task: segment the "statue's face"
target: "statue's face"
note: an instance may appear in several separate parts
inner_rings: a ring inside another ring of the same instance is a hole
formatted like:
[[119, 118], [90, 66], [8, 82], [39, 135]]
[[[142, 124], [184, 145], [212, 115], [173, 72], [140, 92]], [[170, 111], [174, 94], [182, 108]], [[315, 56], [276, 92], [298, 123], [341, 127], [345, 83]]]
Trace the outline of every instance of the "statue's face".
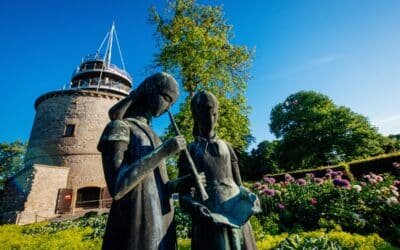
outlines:
[[198, 114], [196, 115], [197, 119], [197, 123], [201, 132], [206, 134], [213, 130], [217, 122], [218, 118], [218, 106], [213, 104], [214, 103], [209, 103], [206, 105], [202, 105], [200, 109], [198, 109]]
[[160, 90], [156, 91], [153, 92], [151, 96], [150, 101], [148, 104], [150, 107], [151, 116], [158, 117], [171, 107], [171, 105], [175, 102], [178, 97], [178, 95], [175, 89], [168, 86], [166, 86], [166, 87]]

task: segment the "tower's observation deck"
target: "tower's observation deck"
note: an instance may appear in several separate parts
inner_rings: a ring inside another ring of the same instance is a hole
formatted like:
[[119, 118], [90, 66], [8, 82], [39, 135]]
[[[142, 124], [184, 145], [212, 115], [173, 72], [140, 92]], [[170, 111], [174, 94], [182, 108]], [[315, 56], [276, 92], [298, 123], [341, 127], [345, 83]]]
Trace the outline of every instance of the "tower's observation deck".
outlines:
[[90, 55], [84, 58], [80, 66], [74, 71], [73, 70], [70, 86], [71, 89], [94, 89], [100, 91], [106, 91], [115, 92], [127, 95], [132, 87], [132, 79], [130, 75], [124, 70], [119, 68], [113, 64], [109, 64], [97, 54], [95, 55]]
[[[72, 77], [69, 88], [73, 89], [81, 89], [112, 92], [119, 94], [127, 95], [132, 87], [132, 77], [126, 72], [118, 39], [114, 24], [113, 24], [109, 33], [107, 33], [96, 54], [87, 56], [83, 59], [80, 65], [72, 74]], [[122, 69], [111, 63], [112, 50], [114, 37], [117, 44], [122, 65]], [[107, 43], [104, 56], [100, 56], [100, 51], [102, 50], [103, 46], [107, 40]]]

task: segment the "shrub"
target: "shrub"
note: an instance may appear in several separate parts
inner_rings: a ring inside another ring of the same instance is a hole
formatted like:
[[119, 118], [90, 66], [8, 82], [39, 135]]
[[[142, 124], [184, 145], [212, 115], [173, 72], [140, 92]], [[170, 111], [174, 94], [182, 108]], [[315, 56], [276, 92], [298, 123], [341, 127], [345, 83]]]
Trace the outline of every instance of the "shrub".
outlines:
[[23, 230], [28, 229], [37, 229], [46, 225], [43, 223], [37, 223], [29, 226], [7, 225], [0, 227], [0, 245], [2, 249], [78, 249], [100, 249], [102, 240], [100, 238], [96, 238], [88, 240], [86, 236], [93, 233], [93, 229], [88, 227], [86, 228], [74, 228], [63, 230], [53, 233], [43, 232], [41, 233], [28, 235], [23, 233]]
[[277, 249], [300, 249], [304, 250], [311, 249], [334, 249], [353, 250], [376, 249], [383, 250], [396, 249], [377, 235], [378, 234], [373, 234], [366, 236], [356, 234], [352, 234], [340, 231], [332, 231], [327, 233], [323, 230], [317, 230], [319, 231], [306, 232], [289, 235], [286, 233], [279, 235], [271, 235], [267, 236], [262, 240], [257, 242], [257, 245], [260, 250]]
[[84, 239], [90, 239], [99, 238], [103, 237], [107, 221], [108, 216], [107, 214], [99, 215], [98, 217], [97, 213], [88, 213], [88, 214], [78, 219], [74, 220], [69, 220], [58, 222], [54, 222], [42, 224], [32, 224], [32, 226], [24, 228], [22, 232], [27, 235], [34, 235], [38, 234], [49, 233], [49, 234], [58, 232], [64, 230], [69, 229], [84, 228], [88, 228], [88, 227], [92, 228], [91, 233], [86, 235]]

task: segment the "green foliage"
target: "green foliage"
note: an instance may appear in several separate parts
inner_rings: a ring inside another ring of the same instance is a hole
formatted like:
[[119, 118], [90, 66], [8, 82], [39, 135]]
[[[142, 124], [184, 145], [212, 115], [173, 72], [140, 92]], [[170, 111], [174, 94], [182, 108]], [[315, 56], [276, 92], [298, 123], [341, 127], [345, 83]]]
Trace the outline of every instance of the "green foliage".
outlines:
[[[248, 116], [249, 111], [244, 94], [249, 76], [248, 71], [253, 55], [253, 51], [244, 46], [233, 45], [229, 42], [233, 37], [232, 26], [227, 24], [221, 6], [198, 5], [194, 0], [176, 0], [170, 2], [164, 15], [160, 15], [156, 9], [152, 7], [149, 20], [157, 27], [156, 35], [159, 42], [160, 52], [155, 55], [155, 64], [181, 80], [183, 88], [189, 95], [180, 107], [180, 111], [176, 116], [176, 121], [183, 135], [188, 139], [192, 138], [191, 133], [193, 124], [190, 108], [190, 100], [196, 91], [205, 90], [213, 92], [220, 102], [220, 118], [216, 129], [220, 137], [231, 143], [234, 148], [242, 150], [246, 148], [250, 137], [250, 133]], [[169, 136], [173, 135], [171, 126], [167, 132]]]
[[23, 228], [22, 232], [27, 235], [37, 235], [45, 233], [46, 234], [52, 234], [61, 231], [69, 229], [90, 228], [92, 229], [91, 232], [85, 235], [85, 239], [90, 239], [101, 238], [104, 234], [108, 216], [105, 214], [99, 216], [95, 213], [90, 213], [76, 220], [69, 220], [58, 222], [54, 222], [38, 226]]
[[285, 233], [278, 235], [266, 235], [264, 239], [257, 241], [257, 246], [259, 250], [280, 249], [336, 249], [351, 250], [378, 249], [382, 250], [397, 249], [386, 242], [376, 234], [373, 234], [366, 236], [339, 231], [334, 231], [326, 232], [323, 230], [316, 230], [318, 231], [305, 232], [289, 235]]
[[[97, 249], [101, 248], [102, 241], [101, 237], [97, 237], [93, 238], [88, 236], [93, 235], [93, 229], [90, 227], [83, 227], [59, 228], [59, 230], [49, 231], [40, 228], [46, 227], [50, 224], [46, 222], [42, 222], [24, 226], [12, 225], [0, 226], [0, 245], [2, 249]], [[337, 229], [332, 231], [319, 230], [291, 235], [284, 233], [276, 235], [263, 234], [257, 241], [258, 249], [277, 249], [278, 246], [282, 249], [329, 249], [321, 246], [327, 246], [335, 244], [343, 249], [396, 249], [386, 242], [376, 234], [365, 236], [343, 232]], [[178, 245], [179, 249], [191, 249], [191, 240], [188, 238], [178, 238]], [[259, 223], [254, 223], [255, 220], [251, 219], [252, 224], [255, 235], [262, 230]], [[290, 242], [299, 246], [307, 246], [311, 248], [281, 248], [287, 246], [291, 247]]]
[[312, 237], [308, 238], [301, 238], [297, 235], [294, 235], [294, 236], [286, 238], [283, 242], [282, 241], [276, 249], [277, 250], [310, 250], [317, 249], [334, 250], [338, 250], [342, 249], [341, 245], [336, 241], [330, 240], [329, 241], [326, 235], [316, 238]]
[[268, 141], [264, 141], [259, 143], [256, 149], [251, 150], [250, 154], [244, 153], [239, 157], [240, 161], [240, 170], [242, 177], [247, 180], [257, 180], [261, 176], [266, 174], [279, 173], [280, 171], [278, 165], [276, 152], [276, 148], [279, 142], [275, 141], [270, 142]]
[[6, 142], [0, 143], [0, 190], [4, 188], [4, 183], [7, 179], [7, 178], [12, 176], [16, 173], [23, 168], [23, 160], [26, 150], [27, 144], [17, 140], [9, 144]]
[[290, 170], [313, 167], [321, 165], [329, 165], [336, 164], [343, 161], [348, 161], [394, 151], [399, 149], [399, 143], [389, 138], [380, 135], [377, 131], [369, 122], [367, 118], [359, 114], [352, 112], [349, 108], [335, 105], [329, 97], [319, 93], [311, 91], [301, 91], [289, 96], [284, 102], [277, 105], [271, 110], [271, 117], [270, 130], [277, 138], [282, 138], [277, 148], [277, 153], [279, 161], [279, 166], [286, 170]]
[[186, 238], [185, 239], [179, 238], [178, 239], [178, 249], [181, 250], [190, 250], [191, 248], [191, 240]]
[[175, 207], [175, 217], [177, 236], [179, 238], [190, 238], [191, 233], [192, 223], [190, 216], [188, 214], [184, 213], [182, 209], [176, 204]]
[[55, 232], [44, 232], [36, 234], [26, 234], [22, 231], [39, 230], [37, 229], [48, 224], [44, 223], [38, 223], [26, 226], [8, 225], [0, 226], [0, 245], [2, 249], [41, 249], [45, 250], [56, 249], [100, 249], [102, 240], [100, 238], [88, 239], [87, 236], [92, 234], [93, 229], [88, 227], [84, 228], [72, 228]]

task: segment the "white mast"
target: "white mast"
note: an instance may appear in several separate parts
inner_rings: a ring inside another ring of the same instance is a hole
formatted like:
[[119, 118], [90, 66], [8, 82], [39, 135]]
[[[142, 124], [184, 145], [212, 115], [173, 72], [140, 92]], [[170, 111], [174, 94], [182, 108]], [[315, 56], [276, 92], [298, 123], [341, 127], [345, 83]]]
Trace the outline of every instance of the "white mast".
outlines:
[[112, 53], [113, 37], [115, 30], [115, 26], [113, 21], [111, 29], [109, 33], [109, 39], [107, 51], [105, 57], [106, 57], [105, 62], [108, 68], [109, 67], [110, 67]]

